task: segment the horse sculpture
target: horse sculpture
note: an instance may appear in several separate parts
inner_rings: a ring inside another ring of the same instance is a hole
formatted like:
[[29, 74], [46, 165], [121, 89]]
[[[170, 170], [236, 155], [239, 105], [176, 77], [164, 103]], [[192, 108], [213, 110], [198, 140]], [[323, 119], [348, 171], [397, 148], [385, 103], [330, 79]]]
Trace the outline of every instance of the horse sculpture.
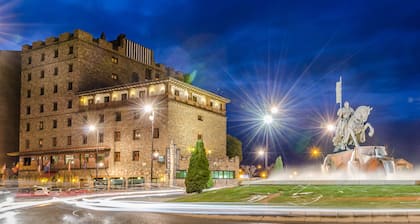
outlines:
[[366, 106], [359, 106], [356, 110], [351, 116], [348, 121], [344, 126], [343, 133], [339, 133], [335, 138], [334, 143], [337, 145], [344, 146], [346, 149], [348, 145], [353, 145], [356, 147], [360, 147], [359, 143], [362, 143], [366, 141], [365, 132], [369, 127], [369, 131], [368, 136], [372, 137], [374, 133], [374, 128], [367, 121], [369, 114], [373, 107]]

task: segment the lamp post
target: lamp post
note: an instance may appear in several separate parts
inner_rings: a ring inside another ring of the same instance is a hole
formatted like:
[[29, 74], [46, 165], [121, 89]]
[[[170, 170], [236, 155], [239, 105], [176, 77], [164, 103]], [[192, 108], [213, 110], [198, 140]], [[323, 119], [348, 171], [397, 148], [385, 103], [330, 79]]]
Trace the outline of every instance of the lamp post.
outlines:
[[152, 185], [153, 177], [153, 161], [156, 155], [157, 157], [158, 155], [158, 154], [154, 152], [154, 121], [155, 113], [152, 105], [146, 105], [144, 108], [145, 112], [148, 113], [149, 113], [149, 118], [151, 122], [151, 165], [150, 176], [151, 182], [150, 182]]
[[97, 131], [96, 132], [96, 148], [95, 165], [95, 170], [96, 168], [95, 177], [95, 181], [97, 181], [98, 175], [98, 130], [96, 126], [94, 125], [89, 125], [88, 128], [89, 132]]
[[269, 133], [268, 128], [269, 130], [270, 126], [273, 122], [273, 115], [278, 113], [279, 109], [275, 106], [274, 106], [270, 108], [270, 113], [265, 114], [263, 118], [264, 123], [267, 127], [267, 129], [265, 139], [266, 142], [265, 143], [266, 145], [264, 153], [264, 168], [267, 169], [268, 165], [268, 153], [269, 141], [268, 137]]

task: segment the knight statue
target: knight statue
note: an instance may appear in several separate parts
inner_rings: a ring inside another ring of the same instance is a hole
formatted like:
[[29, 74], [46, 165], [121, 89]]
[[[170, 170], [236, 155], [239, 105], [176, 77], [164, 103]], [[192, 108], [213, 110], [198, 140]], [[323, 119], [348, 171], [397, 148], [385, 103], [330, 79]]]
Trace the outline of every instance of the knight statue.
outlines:
[[374, 129], [367, 121], [369, 115], [372, 108], [368, 106], [360, 106], [354, 111], [350, 106], [348, 101], [344, 102], [344, 107], [340, 108], [337, 113], [336, 129], [335, 134], [333, 138], [333, 143], [335, 147], [334, 151], [348, 150], [350, 145], [359, 146], [359, 143], [362, 143], [366, 141], [365, 132], [369, 127], [369, 136], [372, 137], [374, 133]]

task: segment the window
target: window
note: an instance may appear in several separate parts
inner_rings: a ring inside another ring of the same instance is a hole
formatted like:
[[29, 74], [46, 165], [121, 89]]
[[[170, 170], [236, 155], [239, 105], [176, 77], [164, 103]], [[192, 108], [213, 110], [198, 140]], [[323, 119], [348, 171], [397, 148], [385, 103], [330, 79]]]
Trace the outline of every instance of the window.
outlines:
[[26, 131], [29, 132], [30, 130], [30, 123], [26, 123]]
[[119, 131], [115, 131], [114, 134], [114, 141], [117, 142], [121, 140], [121, 132]]
[[39, 130], [43, 130], [44, 128], [44, 123], [45, 122], [41, 121], [39, 123]]
[[154, 128], [153, 134], [153, 138], [159, 138], [159, 128]]
[[67, 155], [69, 154], [65, 155], [65, 164], [68, 164], [73, 162], [74, 160], [74, 155]]
[[99, 123], [104, 123], [104, 114], [99, 114]]
[[210, 101], [210, 107], [213, 107], [213, 101]]
[[72, 100], [69, 100], [68, 103], [67, 108], [70, 109], [72, 108]]
[[94, 104], [94, 99], [88, 99], [88, 105], [90, 105]]
[[67, 136], [67, 145], [71, 145], [72, 143], [72, 136]]
[[30, 106], [27, 106], [26, 109], [26, 113], [27, 115], [31, 114], [31, 110]]
[[31, 64], [32, 62], [32, 58], [30, 57], [28, 57], [28, 64]]
[[27, 138], [25, 141], [25, 149], [29, 149], [30, 147], [30, 142]]
[[42, 103], [40, 106], [40, 113], [43, 113], [44, 111], [44, 105]]
[[68, 90], [72, 90], [73, 88], [73, 82], [68, 82]]
[[144, 98], [146, 95], [146, 91], [142, 90], [144, 91], [139, 91], [139, 96], [140, 98]]
[[30, 166], [31, 164], [31, 162], [32, 158], [30, 157], [24, 157], [24, 166]]
[[53, 111], [57, 111], [58, 109], [58, 103], [57, 102], [53, 102]]
[[139, 151], [133, 151], [132, 158], [133, 161], [139, 161]]
[[115, 115], [115, 120], [117, 121], [121, 121], [121, 112], [116, 112]]
[[112, 63], [117, 64], [118, 64], [118, 58], [117, 58], [113, 56], [112, 55], [112, 60], [111, 58]]
[[58, 74], [58, 67], [55, 67], [54, 69], [54, 73], [53, 73], [56, 77]]
[[218, 170], [220, 171], [212, 171], [212, 178], [215, 179], [234, 179], [235, 177], [235, 171], [222, 171]]
[[70, 127], [72, 126], [72, 118], [68, 118], [67, 121], [67, 126]]
[[41, 87], [40, 90], [40, 95], [44, 95], [44, 87]]
[[152, 78], [152, 70], [150, 69], [146, 69], [145, 72], [145, 79], [147, 80], [151, 80]]
[[179, 90], [175, 90], [174, 93], [175, 96], [179, 96], [180, 94]]
[[45, 73], [44, 70], [41, 70], [40, 75], [40, 79], [43, 79], [45, 77]]
[[41, 137], [38, 142], [39, 144], [39, 148], [42, 148], [43, 146], [43, 140]]
[[219, 105], [219, 110], [222, 111], [223, 107], [222, 108], [222, 104]]
[[31, 73], [28, 73], [27, 77], [27, 81], [31, 81]]
[[45, 53], [42, 53], [41, 56], [41, 61], [44, 61], [45, 59]]
[[104, 141], [104, 133], [99, 133], [99, 143], [103, 143]]
[[114, 73], [112, 73], [111, 78], [114, 80], [118, 80], [118, 75]]
[[69, 64], [68, 67], [68, 72], [73, 72], [73, 64]]
[[83, 135], [82, 138], [82, 144], [87, 144], [87, 139], [88, 139], [87, 135]]
[[57, 128], [57, 124], [58, 124], [57, 120], [53, 120], [53, 127], [54, 129]]
[[69, 49], [69, 54], [73, 54], [73, 50], [74, 50], [73, 46], [70, 46]]
[[55, 147], [57, 146], [57, 138], [56, 137], [52, 137], [52, 146]]
[[57, 93], [58, 91], [58, 86], [56, 83], [53, 88], [53, 93]]
[[133, 71], [131, 78], [131, 82], [139, 82], [140, 81], [138, 73], [134, 72]]
[[176, 170], [176, 179], [185, 179], [187, 174], [187, 171], [185, 170]]
[[125, 93], [124, 92], [121, 96], [122, 101], [126, 101], [128, 98], [127, 94]]
[[203, 119], [202, 115], [198, 115], [197, 119], [200, 121], [203, 121]]
[[114, 162], [119, 162], [120, 160], [120, 152], [114, 152]]
[[54, 58], [57, 58], [59, 53], [58, 49], [55, 49], [54, 52]]
[[139, 119], [140, 117], [140, 113], [137, 111], [135, 111], [133, 116], [135, 120], [136, 119]]
[[104, 102], [107, 103], [110, 101], [110, 97], [109, 96], [105, 96], [104, 98]]
[[30, 98], [31, 96], [31, 90], [27, 90], [27, 98]]
[[160, 74], [158, 73], [155, 74], [155, 79], [160, 79]]
[[137, 130], [133, 130], [133, 140], [139, 140], [141, 136], [140, 131], [139, 129], [135, 129]]
[[197, 96], [193, 95], [192, 98], [193, 101], [196, 102], [197, 102]]

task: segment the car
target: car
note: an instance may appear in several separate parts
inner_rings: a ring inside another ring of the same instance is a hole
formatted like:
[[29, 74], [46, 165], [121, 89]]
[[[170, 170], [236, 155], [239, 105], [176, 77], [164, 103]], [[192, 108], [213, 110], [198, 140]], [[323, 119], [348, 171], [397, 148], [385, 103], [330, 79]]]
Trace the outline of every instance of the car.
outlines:
[[38, 196], [44, 196], [49, 195], [50, 191], [47, 187], [38, 186], [34, 186], [33, 191], [33, 195]]

